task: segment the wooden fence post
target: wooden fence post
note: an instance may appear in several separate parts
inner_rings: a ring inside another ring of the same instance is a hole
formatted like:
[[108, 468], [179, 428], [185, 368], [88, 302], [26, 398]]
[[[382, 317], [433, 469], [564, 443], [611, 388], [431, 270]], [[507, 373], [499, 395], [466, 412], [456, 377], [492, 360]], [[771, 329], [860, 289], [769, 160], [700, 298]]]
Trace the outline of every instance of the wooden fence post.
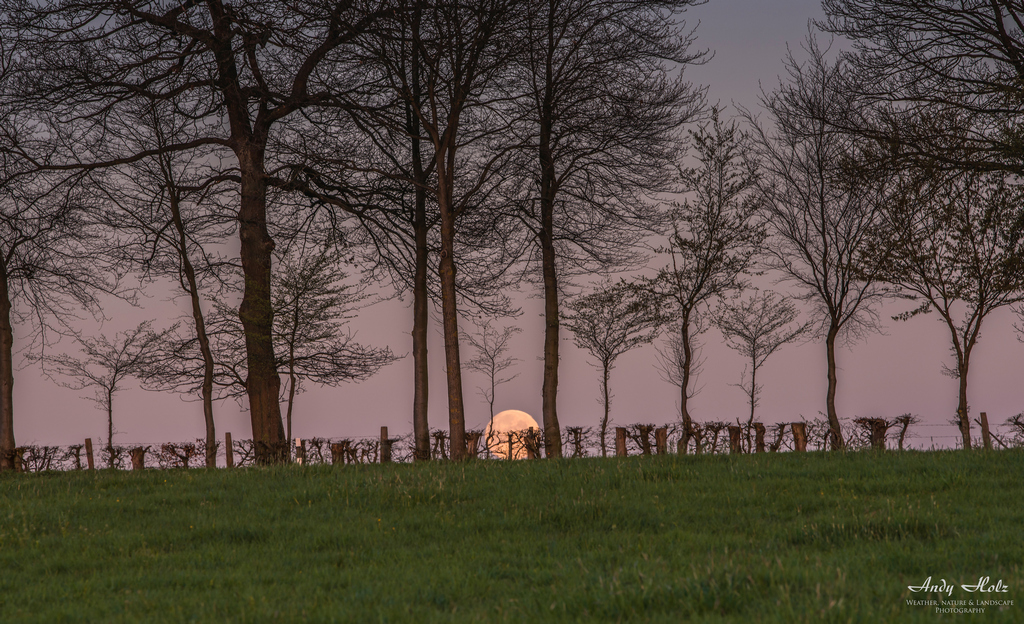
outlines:
[[806, 424], [801, 422], [796, 422], [791, 424], [791, 426], [794, 438], [794, 446], [796, 452], [805, 452], [807, 443], [806, 428]]
[[22, 472], [28, 472], [28, 468], [24, 460], [24, 455], [26, 451], [26, 447], [17, 447], [12, 450], [13, 467], [14, 471], [19, 473]]
[[990, 433], [989, 424], [986, 412], [980, 412], [980, 422], [982, 431], [983, 447], [987, 450], [992, 450], [991, 436]]
[[391, 441], [389, 437], [388, 427], [382, 425], [380, 435], [380, 463], [389, 463], [392, 461], [391, 452]]
[[513, 432], [510, 431], [508, 434], [508, 450], [507, 459], [510, 460], [514, 459], [513, 451], [514, 447], [513, 442], [514, 444], [514, 437]]
[[615, 448], [616, 456], [623, 457], [627, 456], [626, 441], [626, 429], [622, 427], [616, 427], [615, 432]]
[[656, 451], [658, 455], [663, 455], [668, 453], [667, 449], [668, 427], [661, 427], [655, 430], [655, 441]]
[[142, 447], [140, 446], [130, 449], [130, 453], [132, 468], [132, 470], [145, 470], [145, 455], [149, 447]]
[[85, 438], [85, 445], [87, 457], [87, 464], [89, 470], [95, 470], [94, 461], [93, 447], [91, 438]]
[[305, 459], [305, 441], [300, 438], [295, 438], [296, 452], [296, 463], [303, 466]]
[[729, 425], [728, 429], [730, 445], [730, 454], [742, 453], [740, 438], [741, 438], [741, 427], [734, 425]]
[[467, 432], [467, 457], [474, 459], [479, 457], [479, 441], [483, 432], [477, 431]]
[[345, 458], [344, 446], [340, 443], [331, 443], [330, 446], [332, 465], [344, 464]]
[[766, 430], [765, 426], [761, 423], [754, 423], [753, 426], [755, 430], [755, 452], [760, 453], [765, 453], [765, 443], [764, 439]]
[[232, 468], [234, 465], [232, 440], [231, 433], [227, 432], [225, 435], [226, 464], [226, 468]]
[[884, 419], [878, 418], [876, 419], [871, 419], [869, 423], [870, 429], [870, 440], [872, 448], [876, 450], [885, 450], [885, 438], [887, 430], [887, 423]]
[[534, 443], [534, 428], [530, 427], [526, 435], [525, 445], [526, 455], [526, 459], [536, 459], [536, 449]]

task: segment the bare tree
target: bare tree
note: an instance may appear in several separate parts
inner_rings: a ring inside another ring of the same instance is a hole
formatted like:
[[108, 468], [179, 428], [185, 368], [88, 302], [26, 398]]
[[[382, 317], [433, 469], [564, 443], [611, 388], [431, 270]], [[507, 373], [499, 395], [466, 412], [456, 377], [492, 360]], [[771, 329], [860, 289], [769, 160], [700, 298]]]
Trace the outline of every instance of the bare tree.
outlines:
[[693, 384], [699, 352], [694, 338], [707, 326], [702, 320], [712, 302], [744, 286], [743, 274], [750, 269], [758, 246], [764, 237], [762, 227], [755, 222], [756, 204], [752, 201], [758, 176], [756, 165], [750, 158], [751, 140], [732, 122], [722, 122], [716, 109], [709, 122], [690, 134], [698, 166], [682, 170], [682, 189], [692, 194], [692, 198], [676, 205], [670, 214], [672, 231], [667, 246], [657, 250], [669, 256], [670, 264], [660, 270], [655, 279], [644, 281], [644, 287], [656, 293], [668, 303], [666, 321], [679, 336], [673, 339], [672, 376], [680, 390], [680, 407], [684, 438], [680, 448], [685, 450], [693, 427], [688, 402], [694, 393]]
[[339, 271], [340, 259], [337, 252], [299, 249], [280, 259], [278, 271], [273, 281], [274, 292], [275, 338], [281, 354], [279, 364], [288, 374], [287, 411], [287, 437], [291, 440], [294, 399], [304, 381], [333, 387], [341, 382], [367, 379], [396, 358], [388, 348], [381, 349], [366, 347], [355, 342], [354, 337], [345, 327], [356, 311], [366, 304], [367, 295], [357, 286], [345, 283], [345, 274]]
[[122, 143], [104, 140], [110, 130], [108, 121], [141, 102], [164, 101], [185, 94], [189, 97], [175, 105], [176, 113], [207, 122], [203, 134], [183, 138], [159, 149], [163, 153], [208, 146], [229, 149], [237, 167], [239, 240], [244, 289], [239, 314], [245, 329], [248, 379], [247, 388], [254, 439], [261, 441], [258, 460], [262, 463], [285, 459], [274, 455], [284, 438], [279, 399], [280, 378], [274, 366], [270, 276], [274, 240], [268, 227], [267, 194], [274, 154], [268, 152], [269, 140], [278, 122], [294, 114], [335, 100], [347, 86], [342, 76], [358, 75], [354, 69], [345, 70], [344, 46], [394, 10], [385, 3], [335, 3], [328, 0], [300, 5], [284, 1], [232, 4], [217, 0], [200, 4], [144, 5], [126, 0], [47, 2], [27, 5], [17, 0], [0, 2], [0, 36], [22, 52], [15, 90], [5, 90], [3, 104], [14, 101], [34, 123], [35, 133], [24, 137], [5, 136], [0, 151], [20, 157], [38, 169], [69, 172], [121, 164], [149, 157], [155, 150], [121, 152]]
[[683, 80], [684, 67], [702, 60], [703, 54], [689, 51], [694, 37], [678, 15], [695, 0], [662, 0], [631, 2], [580, 0], [534, 0], [529, 3], [525, 35], [529, 41], [520, 60], [524, 113], [521, 126], [526, 146], [515, 181], [513, 202], [533, 249], [528, 254], [529, 265], [535, 266], [543, 286], [545, 324], [542, 411], [547, 457], [562, 456], [557, 411], [560, 282], [575, 273], [591, 273], [596, 269], [628, 264], [637, 255], [631, 250], [641, 232], [656, 223], [650, 201], [643, 196], [667, 188], [671, 163], [675, 162], [679, 126], [693, 118], [703, 102], [703, 92]]
[[133, 329], [115, 335], [113, 341], [102, 335], [96, 338], [82, 337], [77, 338], [82, 358], [62, 353], [45, 353], [41, 355], [30, 355], [31, 359], [40, 362], [48, 376], [60, 385], [74, 390], [95, 389], [94, 396], [90, 397], [107, 415], [107, 450], [111, 469], [115, 458], [112, 439], [114, 434], [113, 413], [113, 396], [122, 389], [125, 381], [139, 372], [153, 345], [161, 339], [162, 335], [151, 330], [149, 322], [143, 322]]
[[365, 260], [361, 264], [368, 278], [387, 278], [399, 294], [412, 293], [413, 423], [415, 446], [412, 456], [419, 462], [432, 458], [428, 407], [429, 388], [427, 343], [430, 300], [441, 300], [436, 281], [430, 278], [438, 274], [438, 210], [428, 190], [433, 183], [434, 160], [431, 141], [423, 134], [417, 111], [425, 105], [421, 75], [422, 50], [411, 34], [425, 7], [421, 2], [397, 2], [398, 12], [377, 35], [358, 38], [352, 48], [365, 75], [379, 77], [357, 88], [348, 105], [317, 111], [292, 124], [288, 136], [280, 142], [296, 163], [281, 181], [282, 186], [291, 186], [312, 200], [313, 208], [322, 208], [329, 221], [327, 230], [338, 231], [347, 217], [359, 226], [347, 228], [346, 239], [360, 243], [351, 250]]
[[917, 308], [895, 316], [894, 320], [905, 320], [934, 310], [950, 333], [954, 366], [944, 366], [944, 372], [959, 381], [956, 416], [965, 449], [971, 447], [968, 393], [968, 376], [972, 353], [980, 337], [983, 323], [992, 311], [1024, 301], [1024, 244], [1019, 226], [1022, 189], [1001, 174], [950, 173], [918, 173], [909, 170], [885, 206], [885, 227], [880, 230], [884, 245], [892, 250], [880, 276], [901, 288], [903, 297], [921, 302]]
[[[275, 367], [288, 373], [288, 384], [280, 399], [286, 403], [290, 436], [295, 395], [301, 392], [304, 382], [333, 387], [343, 382], [365, 380], [396, 359], [390, 349], [367, 347], [358, 343], [346, 324], [368, 299], [359, 284], [345, 283], [345, 274], [340, 271], [340, 257], [337, 248], [296, 250], [281, 256], [273, 280], [274, 323]], [[206, 318], [206, 331], [214, 364], [212, 379], [215, 398], [240, 398], [245, 395], [248, 380], [244, 330], [230, 301], [215, 301]], [[206, 380], [205, 358], [194, 333], [183, 334], [173, 327], [154, 346], [139, 376], [147, 387], [197, 393]]]
[[853, 166], [862, 152], [855, 137], [834, 130], [829, 120], [845, 115], [858, 104], [842, 89], [845, 69], [843, 62], [830, 63], [812, 35], [804, 46], [810, 57], [801, 64], [791, 53], [786, 60], [789, 77], [773, 91], [762, 96], [762, 103], [775, 126], [765, 130], [750, 113], [746, 114], [755, 130], [757, 148], [764, 174], [759, 182], [760, 211], [769, 228], [769, 239], [764, 248], [766, 265], [781, 274], [781, 280], [797, 286], [797, 298], [809, 304], [821, 324], [817, 335], [825, 337], [828, 385], [826, 403], [833, 451], [844, 447], [842, 432], [835, 406], [837, 387], [836, 345], [843, 339], [851, 340], [876, 327], [877, 317], [872, 306], [887, 294], [870, 267], [864, 266], [866, 240], [880, 222], [879, 183]]
[[[224, 195], [229, 195], [225, 182], [230, 176], [216, 166], [216, 153], [206, 149], [163, 151], [173, 140], [196, 133], [194, 120], [176, 114], [173, 100], [152, 102], [132, 117], [126, 117], [118, 129], [120, 140], [139, 152], [149, 149], [155, 152], [151, 157], [118, 166], [89, 172], [87, 179], [105, 206], [94, 218], [107, 229], [108, 248], [119, 265], [139, 268], [145, 282], [169, 277], [189, 300], [190, 322], [203, 364], [200, 393], [206, 431], [204, 448], [206, 467], [216, 467], [217, 438], [213, 407], [215, 363], [206, 326], [205, 310], [213, 293], [238, 286], [230, 278], [238, 267], [215, 250], [226, 242], [236, 226], [234, 208], [226, 203]], [[144, 387], [158, 377], [155, 370], [139, 372]], [[167, 371], [163, 362], [157, 369]], [[177, 335], [180, 325], [169, 335]]]
[[906, 413], [897, 417], [893, 420], [894, 426], [900, 426], [899, 431], [897, 435], [898, 449], [903, 452], [904, 446], [909, 428], [921, 422], [921, 418], [910, 413]]
[[16, 446], [14, 431], [14, 341], [16, 328], [27, 340], [27, 349], [43, 348], [57, 335], [67, 333], [69, 323], [75, 320], [83, 308], [98, 318], [101, 314], [96, 298], [99, 293], [125, 297], [117, 285], [121, 267], [110, 265], [95, 253], [96, 230], [88, 223], [86, 208], [91, 200], [77, 187], [66, 185], [53, 186], [49, 179], [35, 179], [0, 185], [0, 470], [13, 468], [13, 450]]
[[[1001, 170], [1021, 174], [1024, 170], [1024, 156], [1016, 121], [1024, 108], [1024, 4], [1014, 0], [967, 1], [963, 2], [900, 0], [823, 0], [823, 6], [828, 18], [819, 26], [852, 42], [853, 50], [845, 55], [851, 86], [871, 105], [860, 108], [859, 114], [836, 117], [832, 123], [880, 141], [904, 161], [922, 161], [932, 166], [981, 170]], [[960, 124], [916, 123], [921, 118], [969, 120], [970, 133], [961, 132]]]
[[600, 434], [602, 456], [607, 456], [607, 433], [612, 395], [610, 391], [610, 374], [618, 357], [635, 348], [653, 341], [657, 334], [659, 326], [664, 322], [661, 312], [658, 299], [649, 292], [626, 283], [612, 284], [606, 282], [589, 294], [579, 296], [568, 303], [569, 310], [563, 315], [563, 323], [574, 333], [576, 345], [590, 353], [601, 372], [600, 390], [603, 413], [600, 423]]
[[[452, 459], [465, 457], [465, 420], [458, 338], [458, 305], [481, 295], [483, 289], [470, 287], [477, 279], [477, 270], [488, 274], [482, 280], [500, 279], [509, 263], [494, 254], [504, 248], [492, 242], [507, 235], [490, 201], [517, 142], [509, 131], [514, 113], [510, 62], [524, 43], [522, 35], [523, 6], [510, 0], [450, 0], [436, 3], [400, 2], [374, 35], [354, 40], [361, 69], [372, 79], [346, 95], [345, 112], [365, 138], [374, 157], [366, 163], [337, 162], [333, 182], [320, 178], [318, 166], [291, 178], [285, 184], [356, 217], [369, 227], [365, 232], [382, 251], [396, 244], [407, 248], [403, 256], [414, 265], [414, 355], [417, 360], [414, 412], [418, 457], [426, 449], [426, 311], [428, 242], [436, 242], [436, 266], [445, 349]], [[374, 178], [371, 187], [399, 187], [371, 201], [360, 201], [366, 189], [352, 182], [361, 177]], [[414, 216], [395, 219], [385, 216], [393, 204], [413, 199], [413, 210], [403, 204], [400, 212]], [[500, 293], [492, 311], [505, 307], [499, 289], [491, 282], [490, 294]], [[387, 206], [379, 219], [375, 216], [382, 203]], [[435, 227], [437, 242], [427, 240]], [[437, 211], [428, 215], [428, 205]]]
[[459, 348], [456, 267], [456, 241], [459, 223], [465, 224], [475, 210], [484, 204], [493, 178], [514, 147], [499, 140], [509, 126], [506, 103], [510, 97], [503, 89], [511, 61], [522, 42], [515, 34], [521, 32], [522, 7], [511, 0], [451, 0], [430, 4], [411, 14], [410, 35], [417, 51], [423, 100], [407, 99], [419, 123], [419, 131], [432, 145], [434, 178], [427, 190], [438, 205], [440, 238], [439, 275], [448, 395], [451, 459], [459, 460], [465, 457], [465, 419]]
[[490, 421], [486, 446], [489, 451], [492, 442], [493, 432], [494, 403], [497, 387], [518, 377], [519, 373], [507, 376], [505, 372], [521, 360], [506, 355], [512, 336], [522, 332], [520, 328], [512, 326], [502, 328], [500, 331], [493, 327], [488, 320], [481, 325], [478, 332], [464, 334], [467, 340], [475, 348], [476, 356], [466, 361], [467, 368], [487, 376], [488, 386], [478, 387], [480, 394], [488, 404]]
[[[669, 332], [660, 346], [656, 346], [656, 366], [663, 380], [677, 388], [688, 387], [687, 400], [691, 399], [703, 389], [697, 385], [705, 360], [702, 354], [703, 344], [698, 337], [709, 329], [707, 315], [701, 314], [692, 317], [688, 340], [684, 342], [683, 334], [679, 332]], [[687, 444], [689, 439], [684, 430], [683, 435]]]
[[[771, 355], [784, 345], [797, 340], [806, 334], [811, 328], [811, 322], [793, 326], [799, 313], [792, 302], [769, 291], [753, 295], [735, 303], [725, 303], [715, 316], [714, 322], [722, 333], [727, 345], [749, 361], [749, 381], [741, 380], [739, 385], [749, 397], [750, 415], [747, 423], [749, 448], [749, 429], [753, 425], [761, 387], [757, 382], [757, 372]], [[744, 378], [747, 370], [745, 365]]]

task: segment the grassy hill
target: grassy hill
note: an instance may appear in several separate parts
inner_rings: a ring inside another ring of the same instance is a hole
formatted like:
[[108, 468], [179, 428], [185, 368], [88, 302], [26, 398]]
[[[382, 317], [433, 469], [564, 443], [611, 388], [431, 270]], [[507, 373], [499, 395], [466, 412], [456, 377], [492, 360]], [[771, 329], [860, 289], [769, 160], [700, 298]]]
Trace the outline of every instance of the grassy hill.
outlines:
[[[928, 622], [969, 616], [936, 614], [934, 606], [909, 606], [906, 600], [1013, 600], [1013, 606], [988, 606], [971, 621], [1023, 621], [1024, 451], [741, 455], [404, 465], [172, 471], [0, 474], [0, 621], [421, 622], [480, 621]], [[970, 593], [959, 586], [977, 583], [980, 576], [1010, 586], [1007, 593]], [[956, 585], [951, 595], [908, 591], [929, 577]]]

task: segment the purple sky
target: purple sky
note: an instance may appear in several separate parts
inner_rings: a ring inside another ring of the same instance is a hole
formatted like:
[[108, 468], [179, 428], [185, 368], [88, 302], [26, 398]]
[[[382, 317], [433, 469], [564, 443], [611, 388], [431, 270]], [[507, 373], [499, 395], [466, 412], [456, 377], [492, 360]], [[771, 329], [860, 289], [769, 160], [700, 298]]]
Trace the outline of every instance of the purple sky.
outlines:
[[[941, 363], [951, 363], [948, 332], [934, 314], [899, 323], [887, 319], [914, 304], [896, 301], [881, 309], [886, 331], [839, 351], [838, 409], [841, 417], [868, 416], [890, 417], [909, 412], [922, 416], [926, 425], [917, 428], [917, 447], [954, 445], [957, 431], [946, 423], [956, 413], [957, 381], [941, 374]], [[760, 82], [768, 91], [777, 83], [788, 42], [796, 51], [807, 32], [807, 19], [823, 15], [816, 0], [714, 0], [687, 13], [690, 23], [700, 22], [697, 45], [716, 51], [708, 65], [687, 70], [690, 80], [710, 86], [709, 100], [755, 107]], [[325, 389], [314, 388], [297, 398], [293, 435], [331, 437], [376, 435], [383, 424], [394, 434], [411, 433], [412, 359], [408, 356], [366, 382]], [[105, 415], [77, 392], [59, 387], [30, 366], [17, 371], [15, 390], [15, 433], [19, 444], [66, 444], [105, 437]], [[990, 316], [973, 357], [970, 380], [971, 415], [986, 411], [992, 424], [1022, 411], [1019, 371], [1024, 369], [1024, 348], [1011, 327], [1016, 317], [1005, 309]], [[825, 409], [824, 345], [820, 341], [788, 346], [771, 358], [759, 374], [765, 388], [757, 414], [766, 424], [812, 418]], [[133, 387], [115, 397], [115, 444], [191, 440], [204, 434], [201, 405], [169, 394], [147, 393]], [[677, 389], [659, 378], [652, 346], [623, 355], [612, 374], [612, 417], [619, 425], [639, 422], [666, 423], [678, 421]], [[721, 344], [721, 337], [713, 330], [703, 335], [705, 363], [691, 411], [696, 420], [734, 420], [747, 412], [744, 393], [737, 387], [744, 360]], [[523, 315], [506, 321], [524, 329], [513, 340], [519, 378], [497, 390], [496, 410], [519, 409], [538, 417], [540, 408], [542, 326], [541, 301], [526, 291], [521, 295]], [[599, 417], [598, 374], [565, 333], [560, 373], [559, 414], [562, 425], [595, 425]], [[409, 299], [389, 301], [364, 311], [352, 324], [360, 341], [377, 346], [389, 345], [398, 355], [411, 350], [411, 307]], [[156, 296], [142, 310], [111, 304], [103, 331], [110, 335], [150, 317], [162, 326], [178, 313]], [[430, 329], [431, 377], [430, 418], [433, 427], [447, 427], [447, 407], [442, 365], [443, 346], [436, 322]], [[249, 417], [230, 401], [216, 406], [218, 433], [231, 432], [235, 438], [250, 437]], [[485, 380], [468, 371], [464, 376], [468, 427], [483, 428], [488, 408], [475, 389]]]

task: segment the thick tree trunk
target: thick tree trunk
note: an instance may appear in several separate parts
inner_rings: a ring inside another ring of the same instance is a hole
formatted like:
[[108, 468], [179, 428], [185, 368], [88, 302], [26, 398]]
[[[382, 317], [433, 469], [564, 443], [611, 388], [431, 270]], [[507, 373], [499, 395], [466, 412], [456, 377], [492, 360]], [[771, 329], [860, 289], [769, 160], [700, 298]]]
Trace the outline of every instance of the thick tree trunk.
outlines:
[[835, 350], [839, 327], [831, 323], [826, 338], [828, 386], [827, 393], [827, 414], [830, 430], [830, 450], [842, 450], [845, 446], [835, 405], [837, 382]]
[[430, 437], [428, 415], [428, 394], [429, 384], [427, 351], [428, 299], [427, 279], [428, 265], [427, 231], [425, 220], [425, 194], [417, 190], [417, 213], [415, 229], [415, 269], [413, 293], [413, 309], [414, 319], [412, 335], [413, 341], [414, 376], [414, 391], [413, 420], [415, 447], [414, 455], [416, 460], [425, 461], [430, 459]]
[[[415, 266], [413, 290], [413, 328], [414, 390], [413, 420], [415, 447], [414, 456], [417, 461], [426, 461], [431, 458], [428, 413], [428, 397], [429, 381], [428, 372], [427, 329], [429, 317], [428, 312], [428, 228], [426, 210], [426, 190], [417, 186], [415, 193], [414, 233], [415, 239]], [[413, 139], [413, 156], [417, 179], [423, 182], [425, 178], [420, 159], [419, 140]]]
[[[419, 49], [415, 45], [410, 53], [412, 93], [413, 103], [406, 106], [406, 116], [411, 145], [412, 164], [416, 181], [413, 220], [415, 255], [413, 294], [413, 327], [414, 393], [413, 416], [414, 438], [414, 460], [427, 462], [431, 457], [431, 446], [428, 415], [429, 378], [428, 373], [427, 327], [429, 319], [428, 312], [428, 229], [426, 206], [427, 198], [426, 183], [428, 177], [424, 169], [420, 138], [420, 121], [413, 107], [419, 108], [421, 100], [421, 91], [419, 65]], [[419, 8], [417, 4], [414, 24], [419, 24]]]
[[465, 421], [461, 374], [460, 351], [458, 327], [454, 254], [454, 216], [451, 204], [451, 180], [439, 171], [438, 176], [439, 196], [439, 206], [441, 214], [441, 253], [439, 267], [442, 304], [442, 316], [448, 396], [451, 458], [456, 461], [464, 459], [465, 453]]
[[552, 126], [554, 122], [554, 69], [552, 57], [555, 51], [555, 3], [549, 3], [548, 9], [547, 42], [545, 60], [545, 87], [540, 107], [539, 128], [540, 199], [541, 217], [539, 240], [541, 246], [545, 307], [544, 364], [542, 391], [542, 412], [545, 437], [545, 450], [547, 458], [557, 458], [562, 456], [560, 429], [557, 413], [557, 396], [559, 353], [559, 307], [555, 249], [553, 244], [554, 234], [554, 210], [557, 185], [554, 158], [551, 143]]
[[12, 303], [10, 299], [7, 266], [4, 258], [0, 255], [0, 470], [14, 469], [14, 450], [16, 446], [13, 428], [13, 328], [11, 320]]
[[204, 374], [201, 392], [206, 433], [205, 456], [205, 464], [207, 468], [216, 468], [217, 442], [212, 403], [213, 391], [214, 363], [209, 338], [206, 331], [204, 315], [202, 311], [198, 283], [194, 267], [188, 253], [188, 243], [177, 197], [172, 195], [170, 205], [172, 212], [172, 217], [178, 236], [179, 257], [182, 263], [182, 270], [185, 276], [190, 299], [194, 324], [204, 364]]
[[279, 400], [280, 378], [276, 369], [272, 339], [273, 317], [271, 302], [271, 268], [274, 243], [267, 229], [266, 214], [266, 184], [264, 178], [262, 149], [251, 145], [246, 148], [237, 150], [241, 175], [241, 198], [239, 212], [240, 255], [244, 278], [244, 291], [239, 313], [245, 335], [248, 373], [246, 383], [256, 460], [258, 464], [280, 463], [284, 461], [287, 450]]
[[555, 252], [553, 244], [553, 197], [550, 202], [542, 200], [542, 226], [541, 237], [545, 308], [544, 365], [542, 392], [542, 409], [545, 438], [545, 450], [547, 458], [557, 458], [562, 456], [560, 429], [557, 413], [557, 395], [559, 356], [559, 304]]

